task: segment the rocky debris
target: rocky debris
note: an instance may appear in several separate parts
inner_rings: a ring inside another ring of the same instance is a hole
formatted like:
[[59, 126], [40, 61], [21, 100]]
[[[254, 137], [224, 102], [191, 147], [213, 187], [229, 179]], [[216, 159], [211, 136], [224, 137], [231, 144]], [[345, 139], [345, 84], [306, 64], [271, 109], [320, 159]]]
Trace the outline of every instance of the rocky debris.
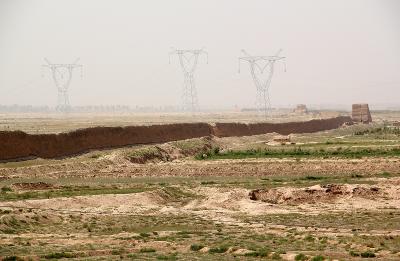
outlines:
[[331, 202], [344, 197], [358, 197], [372, 199], [382, 195], [383, 191], [378, 187], [365, 185], [331, 184], [325, 185], [317, 185], [305, 188], [283, 188], [261, 189], [252, 190], [249, 194], [250, 200], [257, 200], [274, 204], [293, 204], [308, 203], [327, 202]]

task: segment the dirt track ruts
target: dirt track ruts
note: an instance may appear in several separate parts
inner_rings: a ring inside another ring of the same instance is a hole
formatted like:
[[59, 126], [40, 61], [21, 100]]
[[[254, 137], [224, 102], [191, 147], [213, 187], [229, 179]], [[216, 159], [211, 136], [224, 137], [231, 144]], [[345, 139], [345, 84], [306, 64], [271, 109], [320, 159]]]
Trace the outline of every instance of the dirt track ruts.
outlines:
[[278, 175], [280, 176], [291, 175], [339, 175], [348, 173], [355, 174], [366, 174], [370, 175], [377, 174], [384, 172], [394, 173], [398, 173], [400, 169], [400, 160], [396, 158], [370, 158], [366, 159], [304, 159], [300, 160], [292, 159], [261, 159], [227, 160], [203, 161], [190, 160], [144, 164], [133, 164], [128, 161], [114, 162], [104, 159], [93, 161], [42, 165], [26, 167], [10, 168], [4, 168], [0, 169], [0, 176], [4, 178], [43, 177], [55, 178], [66, 177], [112, 177], [177, 176], [260, 176]]

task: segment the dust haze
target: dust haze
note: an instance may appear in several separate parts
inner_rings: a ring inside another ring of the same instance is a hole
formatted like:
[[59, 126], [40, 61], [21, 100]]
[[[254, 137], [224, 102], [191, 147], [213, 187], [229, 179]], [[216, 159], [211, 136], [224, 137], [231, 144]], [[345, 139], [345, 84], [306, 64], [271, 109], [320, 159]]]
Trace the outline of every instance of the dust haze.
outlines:
[[79, 56], [84, 67], [83, 79], [75, 74], [69, 91], [71, 106], [120, 104], [130, 106], [180, 106], [183, 77], [177, 60], [168, 61], [168, 54], [171, 47], [186, 49], [205, 48], [209, 55], [209, 64], [201, 58], [195, 75], [200, 108], [213, 109], [255, 106], [255, 89], [248, 68], [244, 64], [239, 75], [238, 70], [238, 59], [241, 49], [245, 49], [253, 55], [273, 55], [278, 49], [283, 48], [282, 55], [286, 57], [287, 71], [279, 64], [272, 81], [271, 94], [272, 107], [282, 107], [300, 103], [317, 106], [333, 107], [346, 106], [354, 102], [366, 102], [377, 108], [398, 107], [400, 94], [400, 3], [394, 0], [314, 1], [162, 1], [73, 1], [59, 0], [21, 1], [1, 0], [0, 5], [0, 104], [38, 105], [55, 106], [57, 102], [57, 91], [48, 72], [42, 77], [41, 66], [46, 56], [52, 63], [71, 63]]

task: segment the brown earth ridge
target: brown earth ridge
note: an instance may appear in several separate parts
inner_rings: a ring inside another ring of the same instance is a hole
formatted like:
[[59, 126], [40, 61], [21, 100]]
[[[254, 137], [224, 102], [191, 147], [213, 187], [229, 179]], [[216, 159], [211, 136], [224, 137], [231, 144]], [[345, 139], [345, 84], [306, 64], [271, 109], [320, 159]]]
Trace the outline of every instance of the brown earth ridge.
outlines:
[[116, 127], [98, 127], [82, 129], [66, 133], [52, 134], [30, 134], [20, 131], [0, 131], [0, 161], [8, 161], [26, 159], [34, 157], [47, 158], [55, 158], [75, 155], [92, 150], [99, 149], [115, 148], [132, 145], [158, 143], [209, 136], [213, 135], [219, 137], [242, 136], [248, 136], [275, 132], [283, 135], [287, 135], [293, 133], [309, 133], [333, 129], [340, 127], [345, 123], [353, 122], [349, 116], [341, 116], [336, 118], [324, 119], [319, 119], [301, 122], [275, 123], [256, 123], [252, 124], [234, 123], [216, 123], [213, 125], [206, 123], [188, 123], [142, 126]]

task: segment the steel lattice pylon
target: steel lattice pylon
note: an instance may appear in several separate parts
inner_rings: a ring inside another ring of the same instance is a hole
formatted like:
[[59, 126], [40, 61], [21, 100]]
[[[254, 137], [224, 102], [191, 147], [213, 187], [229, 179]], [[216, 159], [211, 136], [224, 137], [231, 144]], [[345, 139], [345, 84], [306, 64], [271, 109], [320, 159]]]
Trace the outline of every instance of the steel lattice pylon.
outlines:
[[207, 64], [208, 62], [208, 54], [203, 49], [191, 50], [182, 50], [174, 49], [170, 52], [169, 57], [172, 55], [178, 55], [180, 64], [184, 75], [183, 89], [182, 98], [182, 107], [183, 111], [190, 111], [193, 113], [198, 110], [198, 103], [197, 92], [194, 79], [194, 73], [198, 63], [198, 59], [201, 54], [206, 54], [207, 58]]
[[51, 70], [52, 77], [54, 81], [58, 91], [58, 99], [57, 103], [56, 110], [60, 112], [66, 112], [70, 111], [70, 105], [69, 100], [68, 91], [72, 78], [74, 68], [81, 67], [81, 78], [82, 76], [82, 65], [78, 64], [79, 58], [72, 64], [54, 64], [50, 62], [45, 57], [46, 64], [42, 66], [48, 68]]
[[[274, 71], [274, 66], [276, 61], [281, 60], [286, 58], [279, 55], [282, 50], [279, 50], [276, 55], [272, 56], [252, 56], [248, 54], [245, 50], [241, 50], [245, 56], [239, 58], [239, 73], [240, 71], [240, 64], [241, 60], [249, 62], [250, 70], [256, 89], [256, 107], [259, 113], [264, 114], [264, 117], [267, 118], [268, 114], [271, 110], [271, 105], [269, 93], [269, 89]], [[265, 74], [263, 73], [266, 72], [266, 77], [263, 79], [260, 77]]]

